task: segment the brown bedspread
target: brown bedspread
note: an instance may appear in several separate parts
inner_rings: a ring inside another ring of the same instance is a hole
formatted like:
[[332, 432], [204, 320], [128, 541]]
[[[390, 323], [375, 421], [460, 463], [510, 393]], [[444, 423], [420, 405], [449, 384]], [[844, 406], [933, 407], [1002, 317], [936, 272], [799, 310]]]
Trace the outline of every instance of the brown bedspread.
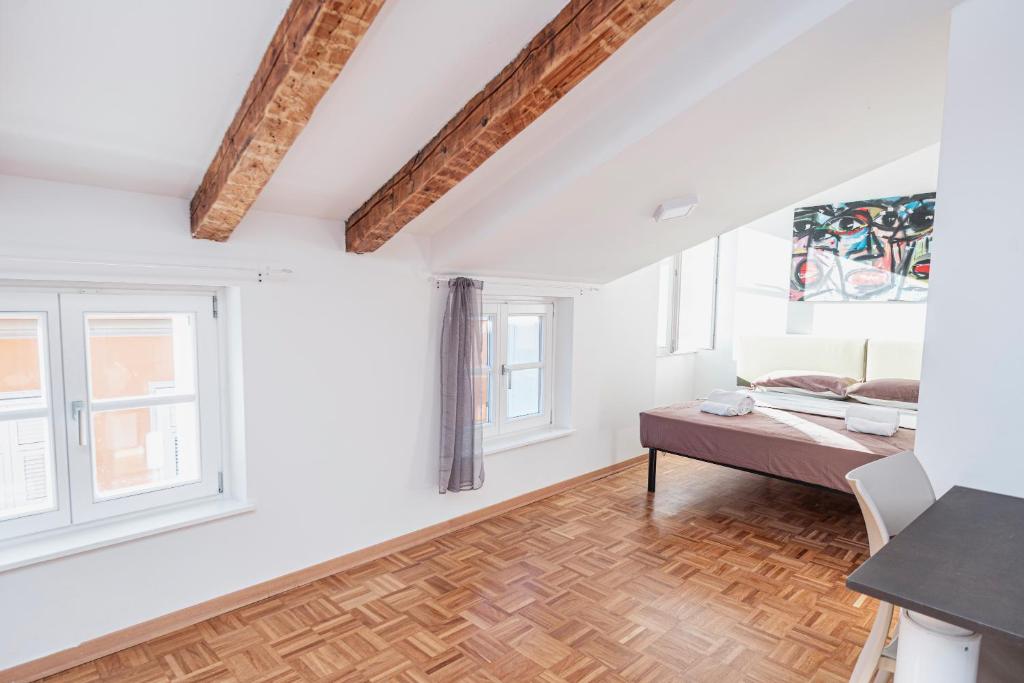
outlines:
[[725, 417], [699, 412], [700, 400], [646, 411], [640, 414], [641, 443], [646, 447], [785, 477], [849, 492], [845, 474], [856, 467], [892, 454], [914, 449], [915, 431], [900, 428], [892, 438], [846, 431], [844, 419], [759, 407], [745, 416]]

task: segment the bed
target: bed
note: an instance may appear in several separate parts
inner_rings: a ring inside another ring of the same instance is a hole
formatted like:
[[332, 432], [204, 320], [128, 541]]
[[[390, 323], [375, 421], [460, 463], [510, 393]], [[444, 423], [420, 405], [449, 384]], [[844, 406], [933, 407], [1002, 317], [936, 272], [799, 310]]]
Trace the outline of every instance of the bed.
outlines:
[[[655, 491], [657, 451], [673, 454], [813, 486], [849, 492], [844, 474], [856, 467], [893, 454], [913, 449], [916, 414], [907, 410], [901, 418], [901, 427], [892, 438], [846, 431], [844, 416], [846, 402], [755, 392], [759, 403], [751, 414], [735, 417], [722, 417], [699, 412], [700, 400], [644, 411], [640, 416], [641, 443], [649, 451], [648, 490]], [[737, 341], [737, 382], [742, 385], [761, 375], [780, 369], [796, 369], [844, 374], [859, 379], [894, 377], [919, 379], [922, 348], [919, 343], [894, 340], [835, 339], [793, 335], [778, 337], [749, 337]]]

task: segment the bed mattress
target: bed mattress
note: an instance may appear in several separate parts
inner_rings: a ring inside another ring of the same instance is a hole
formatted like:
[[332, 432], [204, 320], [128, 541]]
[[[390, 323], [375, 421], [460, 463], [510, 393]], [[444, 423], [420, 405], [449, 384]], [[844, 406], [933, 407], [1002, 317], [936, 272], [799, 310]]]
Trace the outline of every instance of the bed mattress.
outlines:
[[901, 427], [892, 438], [846, 431], [844, 419], [759, 406], [751, 413], [743, 416], [725, 417], [699, 412], [700, 400], [645, 411], [640, 414], [641, 443], [646, 447], [779, 476], [849, 492], [845, 474], [854, 468], [889, 455], [913, 449], [915, 432]]

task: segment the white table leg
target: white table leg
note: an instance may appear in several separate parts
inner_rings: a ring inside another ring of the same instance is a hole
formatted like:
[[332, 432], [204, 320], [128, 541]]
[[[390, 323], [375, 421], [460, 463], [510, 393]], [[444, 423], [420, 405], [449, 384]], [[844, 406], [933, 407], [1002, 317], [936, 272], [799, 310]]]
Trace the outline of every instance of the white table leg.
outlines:
[[899, 635], [895, 676], [895, 683], [972, 683], [976, 682], [981, 642], [981, 635], [946, 623], [921, 614], [903, 610], [899, 625]]

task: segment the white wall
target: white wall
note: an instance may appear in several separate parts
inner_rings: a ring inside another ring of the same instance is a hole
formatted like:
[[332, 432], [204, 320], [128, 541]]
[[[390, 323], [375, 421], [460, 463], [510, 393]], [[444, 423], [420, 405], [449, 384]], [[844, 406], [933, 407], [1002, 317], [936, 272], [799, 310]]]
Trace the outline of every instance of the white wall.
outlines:
[[695, 393], [695, 374], [696, 354], [692, 353], [663, 355], [656, 360], [655, 393], [654, 405], [659, 406], [669, 405], [694, 399]]
[[0, 574], [0, 669], [75, 645], [86, 640], [260, 582], [639, 454], [637, 413], [653, 403], [656, 271], [647, 269], [575, 300], [573, 416], [577, 432], [569, 437], [486, 457], [487, 482], [481, 491], [440, 496], [436, 488], [438, 334], [442, 301], [426, 271], [426, 247], [415, 236], [399, 235], [384, 253], [362, 257], [343, 253], [339, 224], [254, 211], [225, 245], [190, 239], [187, 201], [0, 176], [0, 255], [39, 255], [120, 261], [268, 263], [292, 267], [296, 273], [286, 280], [241, 284], [248, 484], [257, 511]]
[[[936, 191], [939, 156], [939, 145], [933, 145], [791, 205], [741, 228], [739, 264], [737, 268], [736, 286], [751, 294], [756, 291], [769, 296], [755, 296], [736, 308], [737, 321], [745, 321], [748, 328], [765, 325], [764, 321], [769, 312], [776, 315], [769, 327], [775, 328], [780, 301], [788, 300], [794, 210], [799, 207]], [[783, 332], [824, 336], [866, 336], [915, 339], [923, 339], [926, 304], [922, 303], [846, 302], [787, 302], [785, 311], [786, 325]]]
[[[789, 302], [789, 273], [791, 265], [793, 212], [796, 207], [906, 194], [935, 191], [939, 160], [939, 146], [933, 145], [779, 210], [721, 236], [716, 349], [698, 352], [693, 359], [690, 378], [692, 391], [688, 398], [706, 394], [710, 389], [735, 385], [734, 338], [750, 335], [812, 334], [820, 336], [854, 336], [920, 340], [924, 338], [926, 303], [844, 303]], [[946, 210], [943, 200], [939, 195], [937, 215]], [[946, 239], [940, 227], [937, 242]], [[663, 366], [659, 361], [659, 376]]]
[[[604, 308], [589, 320], [601, 323], [602, 329], [591, 328], [584, 334], [595, 342], [606, 356], [602, 359], [577, 357], [578, 375], [587, 374], [604, 380], [598, 392], [604, 397], [602, 422], [613, 435], [612, 446], [616, 452], [633, 455], [638, 443], [639, 412], [654, 405], [656, 375], [655, 371], [658, 270], [656, 264], [614, 281], [603, 290]], [[589, 393], [590, 388], [574, 389], [574, 394], [578, 389]]]
[[925, 348], [920, 421], [916, 449], [940, 493], [955, 483], [1024, 497], [1024, 456], [1016, 428], [1020, 421], [1019, 388], [1024, 381], [1024, 320], [1019, 311], [1019, 264], [1024, 255], [1024, 238], [1015, 205], [1024, 184], [1024, 171], [1020, 159], [1024, 144], [1024, 91], [1019, 86], [1024, 47], [1018, 32], [1024, 21], [1024, 4], [1016, 0], [968, 0], [953, 10], [937, 209], [935, 250]]

